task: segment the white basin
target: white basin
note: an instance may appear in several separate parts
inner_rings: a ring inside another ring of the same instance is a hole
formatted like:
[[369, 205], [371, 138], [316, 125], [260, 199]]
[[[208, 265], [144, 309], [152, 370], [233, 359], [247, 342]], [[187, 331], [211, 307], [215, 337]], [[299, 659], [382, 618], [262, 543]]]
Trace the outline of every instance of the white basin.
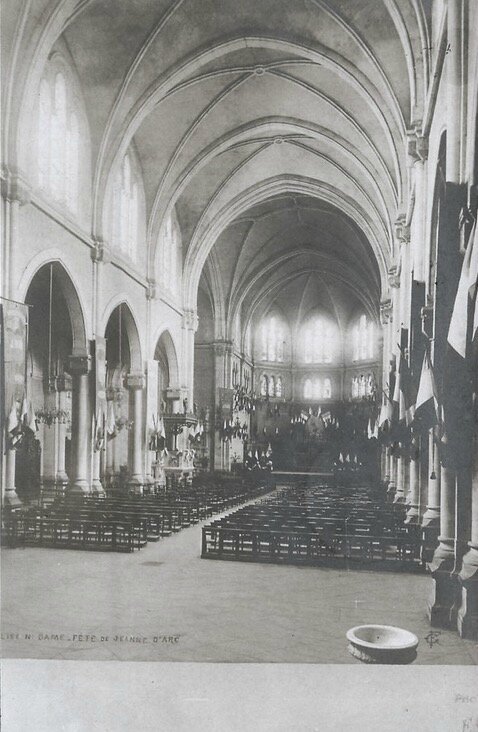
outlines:
[[417, 636], [407, 630], [398, 627], [385, 625], [371, 625], [359, 625], [347, 631], [346, 636], [349, 642], [348, 649], [353, 656], [366, 663], [391, 664], [407, 664], [415, 660], [417, 653], [418, 640]]

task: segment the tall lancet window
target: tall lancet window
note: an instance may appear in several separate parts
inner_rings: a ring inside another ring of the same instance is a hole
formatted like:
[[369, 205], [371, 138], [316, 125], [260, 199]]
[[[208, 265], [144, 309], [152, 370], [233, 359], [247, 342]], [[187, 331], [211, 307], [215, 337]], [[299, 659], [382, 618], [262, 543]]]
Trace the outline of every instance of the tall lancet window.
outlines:
[[72, 90], [72, 85], [67, 83], [64, 72], [60, 71], [54, 73], [49, 71], [40, 82], [40, 87], [37, 129], [37, 160], [38, 182], [43, 191], [55, 201], [67, 206], [75, 214], [78, 210], [80, 163], [80, 123], [76, 100]]
[[130, 153], [126, 153], [115, 178], [113, 192], [113, 222], [112, 229], [114, 246], [125, 256], [133, 260], [136, 260], [139, 232], [139, 202], [138, 183], [134, 174]]
[[261, 334], [261, 354], [262, 360], [277, 362], [282, 362], [284, 358], [284, 330], [283, 325], [276, 316], [272, 315], [267, 318], [262, 322], [260, 334]]
[[366, 315], [362, 314], [359, 319], [353, 327], [352, 335], [353, 353], [353, 360], [358, 361], [370, 359], [374, 358], [375, 352], [375, 332], [374, 323], [367, 319]]
[[302, 334], [302, 340], [304, 357], [305, 363], [327, 363], [332, 361], [338, 338], [338, 329], [332, 322], [322, 317], [318, 316], [309, 320], [303, 329]]

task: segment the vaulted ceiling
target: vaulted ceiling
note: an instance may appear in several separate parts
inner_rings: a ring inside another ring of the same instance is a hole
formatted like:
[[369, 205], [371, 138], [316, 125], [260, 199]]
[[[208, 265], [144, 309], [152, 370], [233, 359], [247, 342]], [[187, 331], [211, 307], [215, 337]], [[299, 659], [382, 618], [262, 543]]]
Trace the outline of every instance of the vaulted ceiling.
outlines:
[[205, 262], [214, 299], [222, 296], [225, 322], [241, 307], [249, 313], [265, 305], [268, 297], [283, 297], [284, 286], [302, 288], [304, 281], [322, 283], [332, 292], [348, 289], [349, 299], [376, 310], [393, 252], [393, 224], [407, 200], [406, 133], [422, 119], [429, 74], [429, 0], [149, 0], [35, 0], [36, 13], [26, 19], [23, 33], [27, 40], [30, 22], [44, 18], [43, 36], [33, 24], [23, 51], [25, 60], [41, 59], [57, 43], [67, 46], [79, 76], [91, 130], [94, 207], [93, 231], [99, 234], [105, 184], [112, 166], [129, 144], [134, 144], [141, 162], [147, 202], [149, 260], [151, 277], [158, 231], [165, 214], [175, 204], [182, 234], [185, 271], [185, 307], [194, 305]]

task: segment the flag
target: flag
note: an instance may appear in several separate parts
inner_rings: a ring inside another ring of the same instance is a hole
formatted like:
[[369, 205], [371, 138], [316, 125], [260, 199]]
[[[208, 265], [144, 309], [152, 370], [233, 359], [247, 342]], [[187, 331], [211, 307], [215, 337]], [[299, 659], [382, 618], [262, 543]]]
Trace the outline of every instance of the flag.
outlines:
[[33, 406], [32, 400], [28, 400], [27, 412], [24, 417], [24, 423], [25, 427], [35, 434], [38, 430], [38, 424]]
[[452, 347], [462, 358], [466, 358], [467, 337], [469, 322], [469, 301], [475, 299], [474, 308], [474, 316], [472, 316], [472, 341], [478, 327], [478, 313], [476, 299], [478, 276], [478, 228], [475, 220], [463, 261], [460, 278], [456, 295], [448, 333], [448, 342]]
[[427, 430], [439, 423], [440, 410], [434, 374], [428, 349], [426, 349], [424, 355], [415, 406], [414, 427], [419, 426], [425, 430]]
[[107, 405], [107, 420], [106, 429], [108, 436], [112, 437], [116, 432], [116, 420], [115, 415], [114, 404], [112, 400], [108, 400]]
[[10, 435], [14, 435], [18, 430], [20, 426], [18, 415], [17, 406], [17, 402], [13, 397], [11, 409], [8, 416], [7, 425], [7, 431]]
[[339, 455], [339, 462], [343, 464], [344, 462], [344, 457], [342, 451]]
[[368, 439], [372, 439], [373, 435], [372, 422], [371, 417], [368, 422], [367, 429], [367, 435]]
[[404, 421], [408, 427], [412, 422], [415, 409], [411, 392], [412, 385], [411, 376], [407, 360], [405, 357], [404, 351], [400, 348], [400, 357], [398, 370], [394, 390], [393, 401], [399, 404], [399, 422]]

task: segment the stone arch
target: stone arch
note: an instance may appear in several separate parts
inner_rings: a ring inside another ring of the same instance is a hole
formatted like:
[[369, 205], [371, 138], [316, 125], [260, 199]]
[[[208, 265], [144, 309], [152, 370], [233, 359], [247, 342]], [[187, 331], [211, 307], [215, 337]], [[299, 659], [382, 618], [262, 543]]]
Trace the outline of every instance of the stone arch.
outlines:
[[159, 353], [166, 361], [169, 374], [169, 386], [178, 387], [180, 382], [179, 365], [177, 355], [177, 351], [173, 339], [169, 330], [164, 327], [157, 335], [154, 341], [154, 346], [153, 359], [158, 360], [156, 357]]
[[24, 301], [35, 276], [45, 267], [51, 264], [53, 268], [53, 273], [60, 285], [61, 290], [66, 302], [71, 323], [72, 335], [72, 356], [82, 356], [88, 354], [88, 341], [83, 307], [81, 303], [78, 288], [74, 283], [72, 276], [64, 263], [58, 258], [49, 258], [47, 251], [32, 260], [24, 272], [19, 285], [19, 299]]
[[143, 366], [142, 351], [137, 322], [130, 305], [124, 297], [120, 295], [113, 299], [109, 304], [105, 310], [102, 322], [101, 332], [104, 336], [110, 318], [114, 311], [121, 305], [122, 309], [122, 316], [128, 340], [130, 356], [130, 367], [131, 371], [142, 372]]

